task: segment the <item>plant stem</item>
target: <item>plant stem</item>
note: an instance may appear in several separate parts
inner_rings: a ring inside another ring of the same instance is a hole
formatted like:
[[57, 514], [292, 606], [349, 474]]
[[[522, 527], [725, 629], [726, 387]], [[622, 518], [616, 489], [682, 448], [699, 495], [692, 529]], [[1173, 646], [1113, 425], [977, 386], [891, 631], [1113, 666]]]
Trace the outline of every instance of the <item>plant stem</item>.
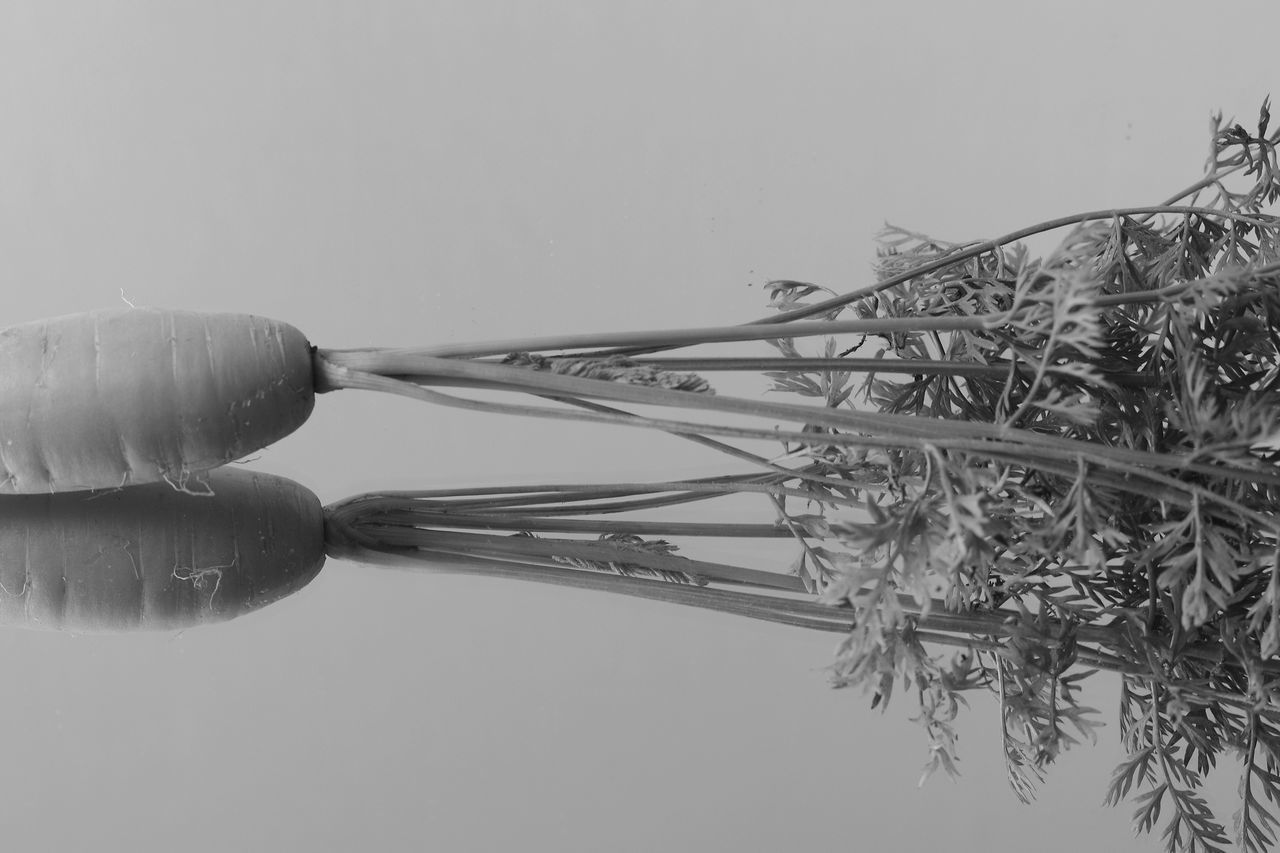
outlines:
[[[595, 500], [616, 496], [627, 496], [638, 493], [683, 492], [698, 492], [710, 497], [742, 490], [768, 492], [770, 488], [759, 484], [770, 476], [764, 474], [730, 475], [676, 481], [622, 482], [603, 485], [598, 483], [536, 484], [420, 490], [387, 490], [376, 495], [397, 498], [457, 498], [469, 496], [522, 496], [517, 500], [534, 502], [547, 499], [558, 501]], [[466, 501], [450, 500], [451, 505], [465, 505]]]
[[[725, 583], [735, 583], [796, 592], [805, 591], [799, 579], [791, 576], [726, 564], [653, 553], [648, 551], [612, 545], [605, 541], [553, 540], [526, 537], [452, 532], [393, 523], [378, 527], [375, 540], [390, 547], [424, 547], [469, 553], [479, 556], [514, 557], [539, 556], [644, 567], [649, 570], [699, 576]], [[379, 519], [370, 519], [369, 524], [379, 525]]]
[[[515, 367], [438, 358], [396, 351], [362, 353], [319, 351], [316, 362], [325, 387], [347, 387], [386, 391], [467, 408], [488, 409], [536, 416], [574, 418], [647, 426], [673, 432], [701, 433], [866, 447], [919, 448], [926, 442], [993, 457], [1011, 455], [1022, 460], [1054, 458], [1074, 465], [1080, 457], [1103, 466], [1125, 465], [1141, 478], [1146, 471], [1184, 471], [1280, 486], [1280, 474], [1260, 468], [1240, 468], [1196, 462], [1182, 454], [1148, 452], [1043, 434], [1006, 425], [779, 403], [677, 391], [533, 371]], [[445, 397], [410, 383], [391, 379], [378, 373], [465, 378], [524, 385], [529, 393], [594, 397], [634, 403], [712, 411], [778, 419], [863, 432], [859, 435], [825, 434], [818, 436], [795, 431], [725, 428], [717, 425], [611, 416], [601, 413], [559, 413], [534, 407], [513, 407]], [[1149, 494], [1144, 486], [1122, 480], [1116, 486]], [[1181, 482], [1162, 476], [1161, 484], [1181, 489]]]
[[388, 523], [408, 523], [436, 528], [446, 528], [607, 534], [611, 533], [662, 536], [682, 536], [728, 538], [791, 538], [792, 534], [787, 529], [769, 524], [753, 523], [677, 522], [616, 520], [598, 521], [579, 519], [549, 519], [536, 516], [510, 513], [452, 513], [448, 507], [437, 509], [421, 509], [414, 507], [389, 510], [384, 517]]
[[[358, 349], [324, 350], [325, 356], [335, 363], [356, 369], [372, 369], [372, 363], [387, 364], [403, 356], [399, 363], [409, 365], [418, 357], [446, 358], [451, 359], [501, 355], [517, 352], [547, 352], [600, 347], [625, 346], [653, 347], [662, 349], [703, 344], [842, 334], [891, 334], [933, 329], [939, 331], [979, 330], [985, 327], [986, 319], [978, 317], [929, 317], [797, 322], [789, 325], [784, 333], [751, 325], [738, 325], [612, 333], [588, 333], [547, 337], [524, 338], [414, 349]], [[410, 366], [399, 373], [415, 372]]]
[[[945, 375], [1003, 380], [1009, 375], [1008, 362], [993, 361], [983, 364], [973, 362], [901, 358], [886, 359], [841, 357], [834, 358], [800, 357], [748, 358], [742, 357], [673, 358], [637, 358], [632, 361], [637, 365], [650, 365], [663, 370], [702, 372], [731, 371], [766, 372], [801, 372], [836, 371], [918, 375]], [[1159, 380], [1146, 374], [1130, 372], [1103, 372], [1104, 378], [1114, 384], [1135, 387], [1156, 386]], [[1019, 363], [1014, 366], [1020, 373], [1029, 374], [1033, 372], [1027, 365]]]
[[[1224, 273], [1212, 275], [1205, 278], [1182, 282], [1150, 290], [1098, 295], [1093, 302], [1100, 307], [1143, 304], [1165, 301], [1209, 282], [1238, 274], [1237, 270], [1229, 270]], [[1247, 272], [1251, 275], [1260, 277], [1280, 273], [1280, 263], [1273, 263], [1252, 268]]]
[[[499, 508], [523, 508], [554, 503], [566, 504], [560, 507], [540, 508], [541, 513], [613, 513], [641, 508], [654, 508], [711, 499], [732, 494], [786, 495], [807, 499], [812, 497], [808, 492], [782, 487], [780, 475], [740, 475], [702, 480], [613, 484], [605, 486], [587, 484], [543, 485], [470, 489], [448, 489], [381, 492], [353, 497], [330, 506], [334, 512], [344, 512], [395, 505], [406, 500], [447, 499], [449, 507], [460, 512], [489, 511]], [[654, 498], [604, 503], [610, 498], [629, 498], [639, 494], [653, 494]], [[496, 497], [461, 497], [468, 495], [492, 495]], [[850, 483], [838, 481], [848, 488]]]
[[1098, 210], [1061, 217], [1016, 230], [997, 238], [970, 245], [871, 286], [866, 287], [788, 312], [781, 312], [758, 319], [752, 324], [768, 324], [789, 323], [819, 314], [827, 313], [910, 280], [979, 256], [1007, 244], [1041, 233], [1087, 222], [1144, 214], [1191, 214], [1263, 225], [1268, 224], [1265, 219], [1213, 208], [1165, 205]]
[[1184, 198], [1192, 197], [1201, 191], [1220, 181], [1225, 177], [1244, 168], [1244, 163], [1211, 173], [1164, 201], [1164, 205], [1172, 205]]
[[850, 611], [821, 605], [763, 595], [600, 573], [511, 559], [481, 558], [468, 553], [418, 547], [366, 546], [353, 542], [335, 543], [329, 547], [330, 557], [405, 568], [531, 581], [581, 589], [591, 589], [738, 615], [750, 618], [824, 631], [847, 632], [853, 623]]

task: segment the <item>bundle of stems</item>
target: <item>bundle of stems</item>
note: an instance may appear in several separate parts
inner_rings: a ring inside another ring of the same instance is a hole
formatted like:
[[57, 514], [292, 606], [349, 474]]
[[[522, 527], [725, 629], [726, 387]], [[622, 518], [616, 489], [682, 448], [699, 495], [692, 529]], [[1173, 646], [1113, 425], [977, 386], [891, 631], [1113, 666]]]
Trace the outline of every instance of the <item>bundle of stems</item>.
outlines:
[[[886, 229], [873, 284], [842, 295], [795, 280], [770, 282], [774, 313], [755, 322], [727, 327], [525, 340], [411, 351], [324, 351], [318, 362], [347, 386], [382, 387], [394, 376], [401, 393], [475, 409], [660, 429], [741, 461], [748, 473], [698, 480], [362, 496], [348, 505], [379, 551], [422, 550], [572, 584], [598, 573], [601, 587], [844, 634], [832, 672], [838, 686], [861, 685], [884, 705], [898, 683], [914, 693], [929, 740], [928, 771], [955, 772], [955, 721], [966, 690], [990, 689], [999, 699], [1009, 780], [1024, 801], [1060, 751], [1101, 723], [1079, 700], [1081, 681], [1097, 669], [1119, 674], [1119, 726], [1126, 753], [1106, 795], [1110, 803], [1136, 795], [1135, 825], [1147, 832], [1161, 821], [1166, 849], [1217, 850], [1231, 841], [1200, 793], [1205, 777], [1227, 750], [1239, 750], [1244, 766], [1234, 840], [1245, 850], [1266, 850], [1274, 841], [1280, 807], [1280, 220], [1270, 211], [1280, 194], [1275, 133], [1264, 102], [1255, 131], [1215, 116], [1204, 177], [1159, 205], [1088, 212], [1030, 226], [993, 240], [955, 245], [896, 228]], [[761, 537], [793, 540], [795, 560], [763, 569], [678, 553], [669, 538], [704, 542]], [[646, 520], [666, 507], [692, 508], [753, 494], [769, 520], [735, 523]], [[761, 375], [767, 384], [758, 398], [717, 395], [706, 378], [726, 371]], [[450, 385], [536, 395], [532, 403], [459, 396], [439, 389]], [[1056, 250], [1034, 259], [1019, 240], [1067, 228]], [[387, 524], [436, 531], [398, 546], [378, 524], [383, 499]], [[764, 354], [702, 354], [716, 344], [767, 341]], [[633, 407], [678, 409], [674, 419]]]

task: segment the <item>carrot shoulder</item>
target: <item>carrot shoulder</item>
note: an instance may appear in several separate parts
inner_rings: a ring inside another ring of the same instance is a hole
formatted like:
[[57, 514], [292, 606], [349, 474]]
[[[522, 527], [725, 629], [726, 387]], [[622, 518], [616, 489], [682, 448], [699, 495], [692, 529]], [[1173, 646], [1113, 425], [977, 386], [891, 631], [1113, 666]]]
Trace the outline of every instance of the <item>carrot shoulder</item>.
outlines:
[[209, 473], [209, 494], [188, 494], [159, 483], [106, 492], [0, 496], [0, 625], [83, 631], [173, 630], [229, 619], [270, 603], [304, 586], [319, 572], [325, 558], [323, 509], [313, 493], [289, 479], [232, 468]]
[[163, 480], [183, 488], [192, 476], [251, 453], [289, 434], [305, 421], [314, 407], [311, 348], [302, 332], [287, 324], [256, 316], [139, 309], [123, 309], [72, 315], [23, 324], [0, 331], [0, 493], [33, 493], [107, 488]]

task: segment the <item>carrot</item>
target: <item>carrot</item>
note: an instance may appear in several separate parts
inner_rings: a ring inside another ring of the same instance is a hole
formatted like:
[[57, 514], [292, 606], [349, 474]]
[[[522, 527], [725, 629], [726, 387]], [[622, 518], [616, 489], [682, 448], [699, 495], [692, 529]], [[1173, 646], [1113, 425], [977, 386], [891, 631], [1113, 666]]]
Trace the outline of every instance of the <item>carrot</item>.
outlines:
[[184, 489], [192, 476], [246, 455], [289, 434], [305, 421], [315, 404], [310, 348], [300, 331], [284, 323], [246, 315], [127, 309], [66, 316], [12, 327], [0, 333], [0, 492], [27, 493], [103, 488], [165, 480]]
[[264, 606], [302, 587], [316, 575], [325, 560], [322, 505], [310, 491], [289, 479], [228, 468], [209, 475], [210, 494], [196, 495], [177, 491], [161, 483], [106, 492], [0, 496], [0, 625], [86, 631], [177, 629], [229, 619]]

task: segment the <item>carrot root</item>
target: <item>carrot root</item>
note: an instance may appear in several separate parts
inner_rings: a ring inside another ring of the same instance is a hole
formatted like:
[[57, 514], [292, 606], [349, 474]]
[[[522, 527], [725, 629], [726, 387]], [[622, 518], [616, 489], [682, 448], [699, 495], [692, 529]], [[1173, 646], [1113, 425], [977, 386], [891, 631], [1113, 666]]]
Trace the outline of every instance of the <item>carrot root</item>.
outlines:
[[207, 495], [186, 494], [159, 483], [109, 491], [35, 495], [0, 495], [0, 625], [92, 632], [150, 629], [177, 630], [229, 619], [260, 608], [301, 588], [318, 573], [324, 561], [323, 512], [317, 497], [300, 485], [284, 478], [233, 468], [210, 473]]

